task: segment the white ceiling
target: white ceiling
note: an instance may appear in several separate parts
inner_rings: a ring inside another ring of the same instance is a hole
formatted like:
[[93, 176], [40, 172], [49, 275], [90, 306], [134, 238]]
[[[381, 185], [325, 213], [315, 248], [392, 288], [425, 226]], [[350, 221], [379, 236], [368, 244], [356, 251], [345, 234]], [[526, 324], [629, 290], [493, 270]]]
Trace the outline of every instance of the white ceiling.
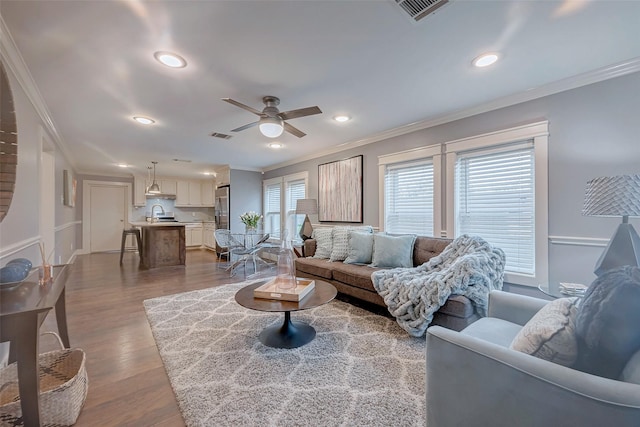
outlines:
[[[158, 161], [158, 175], [196, 176], [223, 163], [239, 168], [259, 170], [376, 137], [396, 128], [480, 107], [495, 100], [520, 94], [569, 78], [640, 58], [640, 1], [477, 1], [453, 0], [417, 24], [401, 12], [393, 0], [365, 1], [134, 1], [1, 1], [0, 13], [39, 90], [71, 162], [79, 173], [122, 175], [118, 162], [132, 164], [131, 173], [144, 173], [152, 160]], [[324, 114], [289, 121], [308, 135], [300, 139], [286, 133], [279, 139], [286, 147], [278, 151], [267, 148], [269, 141], [255, 127], [235, 134], [227, 141], [210, 137], [211, 132], [231, 133], [232, 129], [256, 120], [257, 116], [219, 100], [226, 96], [261, 110], [263, 95], [279, 96], [281, 111], [318, 105]], [[160, 50], [177, 52], [189, 62], [185, 69], [169, 69], [154, 61], [153, 52]], [[503, 57], [495, 66], [480, 70], [471, 66], [471, 59], [486, 51], [499, 51]], [[138, 114], [156, 119], [154, 126], [141, 126], [130, 118]], [[351, 122], [340, 124], [331, 119], [342, 112], [354, 117]], [[173, 162], [175, 158], [193, 161], [189, 164]]]

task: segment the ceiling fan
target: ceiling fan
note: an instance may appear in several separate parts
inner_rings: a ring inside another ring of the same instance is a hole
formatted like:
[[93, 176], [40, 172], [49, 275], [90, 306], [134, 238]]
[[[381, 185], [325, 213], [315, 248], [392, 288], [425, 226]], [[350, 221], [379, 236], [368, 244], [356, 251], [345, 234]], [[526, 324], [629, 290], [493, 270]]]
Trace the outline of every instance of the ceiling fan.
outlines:
[[272, 96], [264, 96], [263, 101], [266, 107], [260, 111], [234, 100], [229, 98], [222, 98], [222, 100], [260, 116], [259, 120], [231, 130], [233, 132], [238, 132], [249, 128], [258, 125], [262, 134], [270, 138], [276, 138], [286, 131], [300, 138], [305, 136], [306, 134], [293, 126], [286, 122], [286, 120], [308, 116], [322, 113], [322, 111], [316, 106], [281, 112], [277, 108], [280, 102], [279, 98]]

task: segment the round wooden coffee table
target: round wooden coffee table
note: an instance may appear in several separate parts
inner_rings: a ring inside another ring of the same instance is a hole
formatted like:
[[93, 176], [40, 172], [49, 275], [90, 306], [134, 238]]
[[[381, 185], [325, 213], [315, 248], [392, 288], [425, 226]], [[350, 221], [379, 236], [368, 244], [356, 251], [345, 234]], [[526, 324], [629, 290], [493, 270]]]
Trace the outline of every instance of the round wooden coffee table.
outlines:
[[329, 283], [314, 278], [315, 284], [314, 289], [299, 302], [254, 298], [253, 292], [255, 288], [264, 285], [265, 280], [240, 289], [235, 296], [236, 302], [244, 307], [255, 310], [269, 312], [284, 312], [284, 321], [282, 325], [276, 325], [265, 328], [259, 335], [260, 341], [266, 346], [278, 348], [297, 348], [310, 342], [315, 338], [316, 332], [312, 326], [300, 321], [291, 321], [290, 312], [314, 308], [327, 303], [334, 299], [337, 294], [336, 288]]

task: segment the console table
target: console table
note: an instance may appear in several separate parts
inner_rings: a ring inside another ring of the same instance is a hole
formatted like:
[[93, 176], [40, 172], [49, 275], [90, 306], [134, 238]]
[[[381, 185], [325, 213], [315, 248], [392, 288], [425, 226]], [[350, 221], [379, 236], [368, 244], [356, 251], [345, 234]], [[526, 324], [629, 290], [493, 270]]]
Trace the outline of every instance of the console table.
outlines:
[[39, 284], [38, 269], [35, 269], [17, 288], [0, 290], [0, 342], [10, 341], [9, 363], [17, 362], [17, 367], [22, 414], [25, 427], [40, 426], [38, 358], [39, 330], [48, 312], [53, 308], [55, 311], [59, 334], [65, 347], [70, 348], [66, 319], [65, 296], [65, 287], [70, 269], [68, 265], [58, 265], [53, 268], [53, 281], [42, 285]]

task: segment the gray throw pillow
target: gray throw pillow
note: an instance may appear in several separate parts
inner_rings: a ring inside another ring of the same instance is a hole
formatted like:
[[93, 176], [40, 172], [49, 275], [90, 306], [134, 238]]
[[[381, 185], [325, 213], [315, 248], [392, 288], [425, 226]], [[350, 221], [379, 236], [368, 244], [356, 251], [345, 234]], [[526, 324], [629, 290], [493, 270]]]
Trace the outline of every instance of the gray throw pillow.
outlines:
[[575, 333], [575, 320], [579, 298], [561, 298], [550, 302], [546, 305], [527, 322], [516, 336], [510, 345], [511, 349], [565, 366], [572, 366], [577, 356], [577, 339]]
[[312, 238], [316, 240], [316, 251], [312, 258], [327, 259], [330, 257], [332, 249], [332, 228], [318, 228], [313, 230], [312, 234]]
[[332, 238], [333, 242], [330, 257], [329, 256], [330, 261], [342, 261], [346, 259], [348, 255], [348, 235], [351, 230], [372, 233], [374, 229], [370, 226], [360, 226], [356, 227], [350, 226], [338, 226], [333, 228]]
[[612, 379], [618, 379], [631, 356], [640, 349], [640, 303], [640, 271], [638, 267], [625, 266], [605, 272], [593, 282], [587, 290], [580, 304], [576, 319], [576, 331], [579, 346], [578, 359], [574, 367], [585, 372]]
[[348, 253], [347, 257], [343, 262], [347, 264], [367, 264], [371, 263], [372, 259], [374, 235], [371, 233], [365, 233], [354, 231], [349, 231], [348, 236]]
[[389, 268], [404, 267], [413, 267], [413, 249], [416, 238], [416, 235], [411, 235], [393, 236], [377, 233], [374, 237], [373, 253], [371, 267], [385, 267]]

